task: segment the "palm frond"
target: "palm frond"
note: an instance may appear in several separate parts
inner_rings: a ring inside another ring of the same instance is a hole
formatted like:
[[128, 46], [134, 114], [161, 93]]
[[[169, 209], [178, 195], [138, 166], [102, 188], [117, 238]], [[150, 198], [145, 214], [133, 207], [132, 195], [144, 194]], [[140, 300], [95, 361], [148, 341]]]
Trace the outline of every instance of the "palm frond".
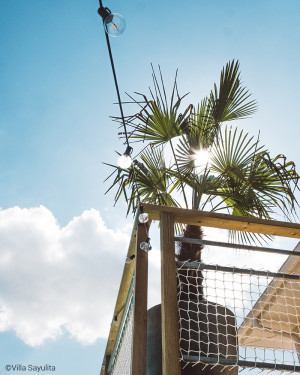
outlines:
[[211, 115], [217, 124], [227, 121], [239, 119], [252, 115], [257, 109], [256, 101], [249, 99], [251, 95], [247, 89], [242, 86], [240, 79], [239, 62], [234, 60], [227, 63], [225, 68], [222, 70], [220, 79], [219, 88], [214, 83], [214, 90], [211, 91], [209, 98], [209, 104], [211, 108]]
[[116, 187], [117, 191], [115, 195], [115, 204], [123, 195], [128, 205], [127, 215], [131, 210], [134, 214], [139, 205], [139, 201], [142, 200], [143, 202], [161, 205], [174, 206], [179, 206], [178, 202], [172, 197], [171, 192], [176, 186], [171, 179], [171, 175], [168, 168], [166, 167], [162, 151], [160, 148], [147, 148], [141, 156], [141, 162], [135, 161], [129, 169], [121, 169], [118, 167], [112, 166], [117, 173], [113, 182], [107, 191], [107, 192]]
[[229, 242], [233, 243], [248, 244], [254, 244], [262, 246], [273, 239], [274, 238], [273, 236], [257, 233], [246, 232], [240, 231], [235, 231], [231, 230], [228, 232], [228, 236]]
[[299, 177], [295, 171], [293, 163], [288, 163], [282, 164], [278, 163], [278, 158], [272, 159], [267, 150], [242, 131], [239, 132], [226, 128], [224, 134], [220, 134], [219, 142], [215, 146], [212, 158], [211, 170], [219, 176], [222, 180], [222, 187], [220, 191], [225, 202], [232, 210], [233, 214], [245, 216], [253, 216], [268, 219], [272, 218], [274, 213], [281, 211], [287, 218], [293, 210], [296, 200], [291, 184], [297, 186]]
[[[188, 118], [192, 109], [191, 105], [184, 109], [183, 113], [180, 113], [180, 107], [184, 98], [187, 94], [180, 97], [177, 90], [177, 72], [175, 78], [170, 103], [167, 99], [166, 90], [161, 71], [159, 66], [160, 80], [157, 77], [152, 66], [153, 87], [154, 87], [153, 91], [150, 87], [150, 97], [143, 94], [138, 94], [143, 97], [145, 105], [135, 116], [135, 125], [132, 121], [133, 130], [130, 138], [150, 142], [155, 145], [161, 145], [182, 134], [188, 123]], [[176, 94], [177, 99], [174, 98]]]

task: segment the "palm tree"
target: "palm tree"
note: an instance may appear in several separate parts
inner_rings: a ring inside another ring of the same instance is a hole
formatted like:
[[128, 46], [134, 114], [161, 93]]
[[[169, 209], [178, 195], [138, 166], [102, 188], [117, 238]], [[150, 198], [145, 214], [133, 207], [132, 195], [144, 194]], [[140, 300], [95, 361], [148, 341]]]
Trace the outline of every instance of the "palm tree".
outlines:
[[[128, 205], [128, 213], [137, 211], [140, 201], [155, 204], [190, 208], [198, 210], [225, 211], [235, 215], [270, 219], [281, 213], [287, 220], [293, 217], [297, 203], [294, 192], [298, 185], [299, 178], [293, 162], [287, 162], [283, 155], [272, 157], [266, 148], [256, 139], [243, 131], [229, 124], [229, 122], [245, 118], [255, 113], [257, 105], [241, 82], [238, 62], [231, 61], [222, 70], [219, 85], [214, 84], [214, 89], [196, 107], [190, 104], [180, 112], [184, 97], [179, 96], [176, 78], [169, 102], [160, 69], [158, 79], [153, 69], [154, 90], [150, 90], [150, 96], [138, 94], [142, 100], [131, 98], [140, 108], [139, 112], [127, 118], [127, 124], [131, 127], [130, 140], [143, 142], [144, 148], [134, 159], [133, 165], [126, 170], [113, 165], [114, 180], [108, 190], [117, 187], [115, 203], [124, 195]], [[204, 300], [201, 271], [178, 269], [181, 304], [190, 299], [188, 294], [197, 295], [199, 300]], [[232, 353], [230, 358], [237, 358], [237, 346], [234, 315], [230, 310], [208, 300], [202, 313], [209, 309], [225, 317], [224, 324], [220, 331], [225, 329], [224, 338], [230, 331]], [[201, 261], [201, 251], [203, 246], [183, 242], [179, 244], [178, 260]], [[249, 242], [262, 242], [271, 238], [267, 236], [242, 232], [230, 232], [230, 239], [234, 241]], [[183, 233], [184, 237], [203, 239], [203, 228], [189, 225], [184, 228], [178, 225], [176, 230]], [[218, 373], [225, 368], [216, 368], [212, 372], [201, 365], [182, 368], [182, 374]], [[235, 375], [237, 368], [229, 371], [225, 370], [222, 374]], [[204, 155], [209, 157], [206, 161], [199, 164], [199, 160]], [[201, 342], [201, 351], [208, 353]], [[221, 353], [223, 355], [227, 357], [228, 353]]]
[[[213, 90], [196, 107], [191, 104], [187, 106], [180, 112], [185, 95], [180, 97], [177, 87], [177, 71], [170, 101], [167, 100], [166, 91], [160, 68], [158, 79], [152, 66], [154, 89], [150, 90], [150, 95], [139, 94], [141, 101], [130, 96], [133, 102], [140, 106], [140, 110], [135, 114], [127, 118], [127, 124], [131, 127], [130, 138], [133, 142], [143, 142], [144, 148], [129, 169], [122, 169], [113, 165], [115, 178], [109, 190], [117, 185], [116, 202], [123, 194], [128, 204], [128, 212], [137, 210], [140, 200], [148, 203], [189, 208], [200, 210], [223, 211], [236, 215], [269, 219], [280, 213], [289, 221], [295, 214], [295, 207], [297, 203], [294, 192], [298, 185], [299, 178], [293, 162], [287, 162], [283, 155], [272, 157], [268, 151], [259, 141], [242, 130], [232, 127], [229, 122], [246, 118], [255, 113], [257, 105], [246, 88], [241, 84], [239, 62], [233, 60], [222, 69], [219, 85], [215, 84]], [[245, 242], [261, 242], [271, 237], [241, 232], [230, 232], [230, 239]], [[197, 165], [198, 157], [206, 153], [210, 159], [202, 165]], [[177, 231], [184, 229], [178, 226]]]

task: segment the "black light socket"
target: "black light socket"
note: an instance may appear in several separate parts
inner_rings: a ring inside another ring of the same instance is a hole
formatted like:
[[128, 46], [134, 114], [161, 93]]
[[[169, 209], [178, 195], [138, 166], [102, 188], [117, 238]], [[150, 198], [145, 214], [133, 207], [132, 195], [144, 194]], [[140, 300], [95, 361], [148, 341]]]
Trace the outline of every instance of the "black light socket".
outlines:
[[129, 146], [128, 145], [124, 154], [125, 155], [131, 156], [131, 154], [133, 150], [133, 148]]
[[111, 14], [111, 10], [110, 12], [109, 8], [106, 8], [102, 6], [100, 6], [100, 8], [98, 10], [98, 14], [102, 17], [103, 21], [104, 23], [104, 21], [109, 14]]

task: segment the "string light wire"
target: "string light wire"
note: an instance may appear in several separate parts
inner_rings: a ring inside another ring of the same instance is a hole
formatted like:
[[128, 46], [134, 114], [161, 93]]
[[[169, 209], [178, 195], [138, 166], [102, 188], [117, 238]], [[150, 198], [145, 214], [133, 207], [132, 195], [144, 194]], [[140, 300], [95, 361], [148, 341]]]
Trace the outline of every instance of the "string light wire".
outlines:
[[[106, 41], [110, 60], [116, 90], [117, 94], [118, 101], [124, 132], [127, 148], [131, 148], [132, 149], [130, 145], [129, 140], [126, 124], [120, 95], [118, 82], [117, 79], [114, 62], [111, 49], [110, 43], [109, 36], [107, 32], [105, 32]], [[135, 166], [134, 160], [131, 167], [132, 167], [133, 172], [133, 177], [136, 193], [139, 206], [141, 214], [142, 212], [143, 214], [143, 210], [141, 202], [140, 195], [137, 182]], [[147, 225], [145, 221], [144, 225], [147, 237], [146, 243], [149, 245], [149, 250], [151, 249], [150, 240]], [[100, 7], [98, 11], [98, 12], [102, 18], [104, 25], [105, 18], [101, 16], [100, 12], [101, 11], [99, 10], [104, 8], [102, 2], [102, 0], [99, 0]]]

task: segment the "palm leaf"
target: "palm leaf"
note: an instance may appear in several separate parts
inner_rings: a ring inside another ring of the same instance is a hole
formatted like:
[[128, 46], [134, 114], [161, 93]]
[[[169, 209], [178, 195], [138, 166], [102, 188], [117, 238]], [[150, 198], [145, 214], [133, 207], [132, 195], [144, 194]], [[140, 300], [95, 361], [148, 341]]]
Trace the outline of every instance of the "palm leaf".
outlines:
[[141, 162], [135, 161], [129, 169], [124, 170], [112, 165], [117, 173], [113, 182], [107, 191], [107, 192], [114, 188], [118, 188], [115, 197], [115, 201], [116, 203], [123, 195], [127, 203], [128, 207], [127, 215], [131, 209], [133, 213], [135, 213], [141, 201], [154, 204], [172, 206], [178, 206], [178, 202], [172, 197], [171, 193], [174, 187], [169, 171], [165, 164], [163, 156], [162, 149], [158, 148], [151, 148], [145, 150], [141, 156]]
[[241, 85], [239, 67], [239, 62], [234, 61], [227, 63], [226, 67], [222, 70], [220, 79], [219, 88], [214, 83], [214, 90], [211, 91], [209, 98], [209, 104], [211, 108], [211, 115], [217, 124], [227, 121], [239, 119], [252, 115], [257, 110], [257, 103], [253, 100], [249, 100], [251, 95], [246, 88]]
[[[187, 121], [192, 107], [188, 106], [183, 113], [179, 112], [182, 101], [187, 94], [180, 97], [177, 91], [177, 72], [175, 78], [170, 103], [167, 101], [166, 91], [160, 68], [159, 67], [160, 77], [160, 83], [158, 79], [152, 66], [153, 72], [153, 82], [154, 90], [150, 89], [150, 98], [143, 94], [138, 94], [143, 97], [145, 105], [135, 116], [135, 125], [132, 120], [132, 125], [134, 128], [131, 135], [131, 138], [139, 140], [151, 142], [154, 145], [162, 145], [174, 138], [182, 134], [187, 125]], [[175, 94], [177, 98], [175, 101]]]
[[[297, 185], [299, 177], [295, 171], [294, 163], [278, 163], [278, 157], [272, 159], [267, 151], [249, 136], [241, 131], [240, 132], [226, 128], [224, 134], [220, 134], [219, 141], [214, 148], [212, 159], [211, 171], [217, 174], [219, 178], [222, 182], [216, 194], [220, 194], [223, 201], [234, 215], [250, 217], [258, 217], [266, 219], [271, 219], [279, 212], [283, 213], [288, 219], [294, 210], [296, 199], [292, 187]], [[237, 234], [238, 240], [262, 239], [267, 238], [264, 236]]]

